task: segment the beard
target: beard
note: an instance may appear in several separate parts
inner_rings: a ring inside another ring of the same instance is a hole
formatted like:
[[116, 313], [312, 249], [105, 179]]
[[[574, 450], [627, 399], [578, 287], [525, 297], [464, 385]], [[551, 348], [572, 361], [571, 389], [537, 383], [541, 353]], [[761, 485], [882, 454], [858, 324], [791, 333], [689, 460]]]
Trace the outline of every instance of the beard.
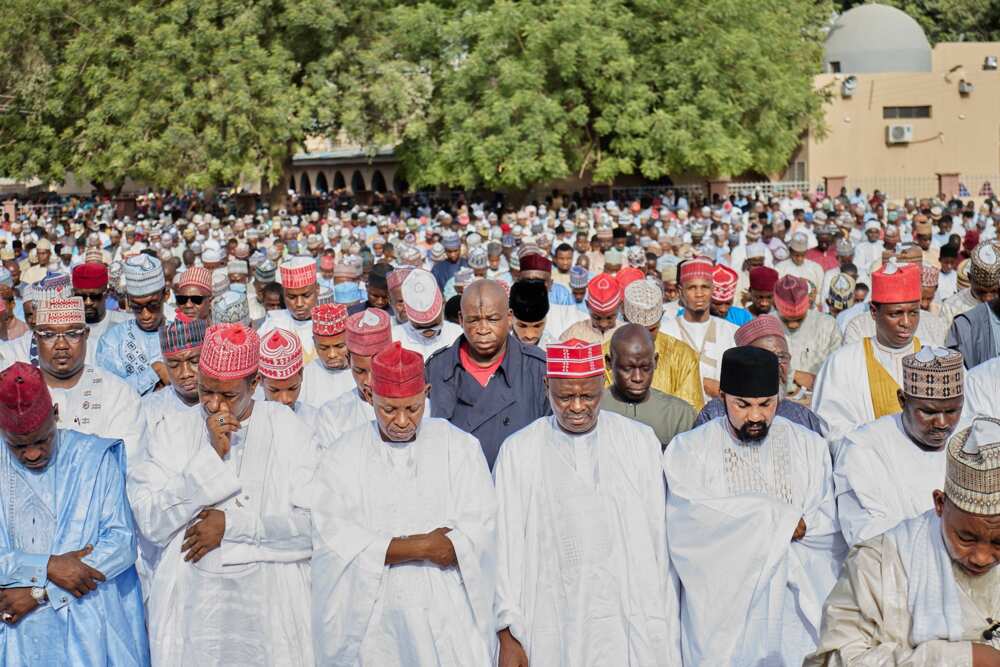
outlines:
[[745, 422], [739, 429], [735, 429], [737, 436], [741, 441], [751, 443], [758, 443], [766, 439], [769, 432], [769, 424], [766, 422]]

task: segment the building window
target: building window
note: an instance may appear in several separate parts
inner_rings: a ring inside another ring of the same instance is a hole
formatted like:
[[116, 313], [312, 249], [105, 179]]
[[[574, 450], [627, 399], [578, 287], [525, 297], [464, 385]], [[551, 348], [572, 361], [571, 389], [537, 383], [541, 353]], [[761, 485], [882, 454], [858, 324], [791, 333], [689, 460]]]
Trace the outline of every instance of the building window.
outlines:
[[829, 64], [831, 73], [841, 73], [841, 65], [840, 61], [831, 61]]
[[883, 107], [883, 119], [902, 119], [931, 118], [931, 106], [892, 106], [890, 107]]

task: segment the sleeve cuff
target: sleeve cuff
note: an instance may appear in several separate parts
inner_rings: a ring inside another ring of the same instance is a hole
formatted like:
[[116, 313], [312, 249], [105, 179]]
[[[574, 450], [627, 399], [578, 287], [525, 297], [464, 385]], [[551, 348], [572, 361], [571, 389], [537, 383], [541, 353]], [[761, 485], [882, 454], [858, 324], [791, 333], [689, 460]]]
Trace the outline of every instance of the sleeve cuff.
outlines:
[[209, 445], [200, 448], [188, 464], [185, 471], [185, 475], [194, 487], [192, 495], [200, 499], [200, 504], [207, 506], [218, 503], [239, 492], [241, 486], [238, 479], [226, 466], [215, 450]]
[[73, 595], [54, 584], [48, 584], [45, 588], [49, 604], [52, 608], [57, 610], [68, 605], [73, 599]]
[[259, 517], [252, 513], [233, 507], [225, 511], [225, 529], [223, 541], [257, 544], [259, 537]]
[[18, 566], [16, 572], [15, 579], [19, 582], [31, 587], [42, 587], [46, 586], [48, 582], [47, 575], [47, 566], [50, 556], [47, 554], [27, 554], [23, 553], [17, 557]]

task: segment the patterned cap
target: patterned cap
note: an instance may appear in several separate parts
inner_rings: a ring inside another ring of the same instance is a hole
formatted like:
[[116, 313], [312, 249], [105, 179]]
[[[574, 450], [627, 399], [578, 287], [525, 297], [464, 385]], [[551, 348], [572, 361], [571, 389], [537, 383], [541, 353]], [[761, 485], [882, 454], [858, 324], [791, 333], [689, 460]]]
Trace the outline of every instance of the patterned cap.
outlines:
[[199, 372], [207, 376], [220, 380], [233, 380], [247, 377], [257, 372], [259, 363], [259, 337], [254, 330], [242, 324], [215, 324], [207, 329], [205, 336], [199, 363]]
[[894, 260], [890, 260], [878, 270], [872, 273], [871, 280], [871, 302], [879, 304], [885, 304], [917, 302], [921, 299], [921, 268], [914, 264], [897, 264]]
[[963, 355], [957, 351], [946, 348], [927, 345], [914, 354], [908, 355], [902, 359], [903, 371], [903, 392], [910, 396], [927, 399], [949, 399], [963, 395], [964, 369]]
[[615, 248], [609, 248], [604, 254], [605, 264], [608, 265], [621, 266], [624, 260], [624, 257], [622, 252]]
[[232, 274], [247, 275], [249, 272], [249, 266], [245, 260], [230, 260], [227, 266], [227, 273]]
[[628, 266], [616, 272], [615, 279], [623, 290], [636, 281], [644, 279], [644, 272], [632, 266]]
[[828, 297], [831, 303], [838, 307], [848, 307], [853, 299], [856, 282], [853, 277], [845, 273], [839, 273], [831, 283]]
[[790, 275], [785, 275], [777, 284], [774, 289], [774, 303], [780, 314], [786, 317], [793, 318], [802, 317], [807, 313], [809, 306], [809, 286], [806, 280]]
[[569, 280], [571, 289], [584, 289], [587, 287], [589, 280], [589, 272], [583, 266], [573, 266], [570, 270], [570, 275]]
[[212, 272], [203, 267], [197, 266], [192, 266], [186, 270], [181, 274], [177, 284], [177, 289], [189, 287], [194, 287], [200, 289], [207, 295], [212, 294]]
[[341, 334], [346, 330], [347, 315], [347, 307], [343, 304], [330, 303], [316, 306], [311, 310], [312, 330], [313, 334], [319, 336], [335, 336]]
[[398, 267], [387, 276], [387, 285], [390, 290], [397, 289], [401, 287], [405, 279], [413, 269], [413, 267], [408, 266]]
[[81, 297], [72, 297], [68, 298], [56, 298], [37, 302], [35, 313], [35, 327], [43, 325], [85, 325], [84, 303]]
[[488, 268], [488, 256], [486, 250], [483, 246], [477, 246], [469, 251], [467, 260], [470, 267], [474, 269], [483, 269]]
[[594, 277], [589, 283], [587, 288], [586, 301], [588, 308], [594, 312], [601, 314], [607, 314], [617, 311], [623, 299], [623, 291], [619, 283], [607, 273], [601, 273]]
[[445, 250], [455, 250], [461, 248], [461, 241], [457, 233], [453, 232], [446, 232], [442, 235], [441, 244]]
[[274, 282], [276, 275], [276, 267], [273, 261], [266, 259], [257, 266], [255, 270], [255, 281], [262, 283], [267, 283]]
[[346, 343], [349, 352], [362, 356], [372, 356], [388, 347], [392, 342], [390, 318], [386, 312], [380, 309], [369, 308], [348, 317], [346, 325], [347, 332]]
[[293, 332], [280, 328], [275, 328], [267, 334], [260, 342], [259, 355], [259, 372], [264, 377], [275, 380], [283, 380], [293, 376], [303, 368], [303, 348], [299, 337]]
[[971, 426], [955, 434], [949, 442], [944, 492], [948, 499], [960, 509], [973, 514], [990, 516], [1000, 514], [1000, 420], [988, 417], [979, 417], [974, 420]]
[[928, 264], [921, 264], [921, 283], [922, 287], [937, 287], [939, 283], [939, 276], [940, 272], [939, 268]]
[[707, 280], [711, 284], [713, 280], [714, 267], [711, 261], [706, 258], [698, 257], [686, 261], [680, 264], [679, 273], [679, 280], [681, 284], [697, 279], [702, 279]]
[[168, 355], [199, 348], [203, 345], [207, 324], [203, 319], [194, 319], [187, 317], [183, 312], [177, 311], [174, 322], [165, 322], [159, 331], [161, 354]]
[[230, 283], [227, 272], [224, 268], [213, 269], [211, 276], [211, 291], [213, 296], [218, 297], [225, 293], [229, 289]]
[[0, 374], [0, 430], [9, 435], [23, 435], [33, 432], [41, 426], [52, 412], [52, 400], [40, 369], [23, 362], [16, 362]]
[[107, 266], [101, 262], [86, 262], [75, 266], [72, 270], [72, 285], [74, 289], [102, 289], [108, 285], [109, 276]]
[[552, 378], [573, 379], [603, 376], [605, 368], [601, 343], [589, 343], [576, 338], [560, 343], [550, 343], [546, 350], [547, 377]]
[[423, 358], [421, 354], [403, 348], [400, 342], [396, 342], [374, 355], [371, 362], [372, 378], [372, 393], [385, 398], [406, 398], [422, 393], [426, 387]]
[[646, 327], [650, 327], [659, 322], [663, 314], [663, 296], [662, 291], [658, 285], [648, 280], [636, 280], [628, 285], [624, 290], [624, 316], [627, 321]]
[[1000, 282], [1000, 245], [990, 241], [986, 241], [977, 245], [971, 253], [969, 270], [968, 271], [970, 283], [977, 286], [992, 289], [997, 287]]
[[471, 268], [465, 267], [455, 273], [454, 278], [454, 286], [459, 287], [459, 286], [464, 287], [474, 281], [475, 277]]
[[739, 274], [733, 269], [723, 264], [718, 264], [714, 267], [713, 274], [713, 285], [712, 289], [711, 300], [720, 303], [727, 303], [733, 301], [739, 278]]
[[228, 290], [221, 295], [213, 299], [211, 306], [211, 317], [214, 324], [229, 323], [240, 323], [246, 326], [250, 326], [249, 307], [246, 294], [230, 290]]
[[737, 346], [748, 346], [758, 339], [769, 336], [777, 336], [785, 339], [785, 334], [783, 325], [776, 317], [769, 315], [765, 315], [755, 318], [738, 328], [734, 335], [734, 340]]
[[422, 269], [415, 269], [407, 276], [402, 285], [402, 296], [407, 318], [416, 325], [425, 325], [433, 323], [441, 314], [443, 307], [443, 297], [432, 274]]
[[853, 243], [848, 239], [841, 239], [836, 242], [836, 255], [839, 257], [847, 257], [853, 255], [855, 251]]
[[626, 259], [629, 266], [636, 268], [641, 268], [645, 266], [646, 261], [645, 252], [641, 246], [631, 246], [626, 249]]
[[297, 289], [310, 286], [316, 283], [316, 261], [311, 257], [306, 257], [298, 256], [280, 265], [281, 278], [282, 286], [286, 289]]
[[434, 243], [431, 247], [430, 254], [432, 261], [437, 262], [443, 261], [446, 257], [445, 247], [440, 243]]
[[140, 297], [152, 295], [162, 291], [165, 286], [165, 282], [162, 265], [159, 259], [141, 253], [128, 258], [124, 264], [124, 273], [127, 293], [131, 296]]

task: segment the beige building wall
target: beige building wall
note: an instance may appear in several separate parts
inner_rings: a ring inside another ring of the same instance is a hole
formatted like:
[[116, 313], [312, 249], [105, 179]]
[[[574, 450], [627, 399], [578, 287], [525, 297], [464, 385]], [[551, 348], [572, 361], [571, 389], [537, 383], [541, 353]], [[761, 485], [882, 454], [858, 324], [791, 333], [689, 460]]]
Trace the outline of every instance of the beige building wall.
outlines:
[[[794, 159], [807, 159], [808, 179], [814, 186], [827, 177], [846, 176], [848, 188], [862, 187], [866, 192], [878, 187], [893, 197], [933, 195], [937, 193], [937, 173], [958, 173], [972, 196], [976, 196], [986, 178], [999, 193], [997, 178], [1000, 174], [1000, 71], [982, 69], [987, 55], [1000, 55], [1000, 43], [943, 43], [934, 47], [932, 72], [856, 74], [857, 85], [853, 96], [843, 97], [841, 87], [846, 74], [824, 74], [816, 77], [817, 88], [828, 88], [832, 96], [826, 111], [827, 137], [819, 139], [811, 132], [804, 148]], [[931, 106], [931, 118], [887, 119], [882, 116], [884, 107]], [[913, 125], [912, 140], [904, 145], [887, 143], [887, 127], [894, 124]], [[962, 79], [975, 87], [968, 95], [959, 94]]]

